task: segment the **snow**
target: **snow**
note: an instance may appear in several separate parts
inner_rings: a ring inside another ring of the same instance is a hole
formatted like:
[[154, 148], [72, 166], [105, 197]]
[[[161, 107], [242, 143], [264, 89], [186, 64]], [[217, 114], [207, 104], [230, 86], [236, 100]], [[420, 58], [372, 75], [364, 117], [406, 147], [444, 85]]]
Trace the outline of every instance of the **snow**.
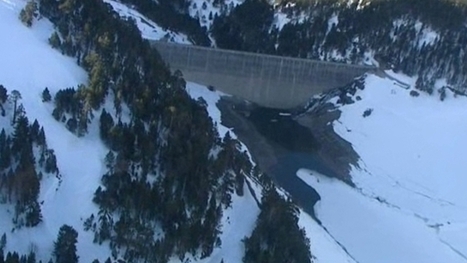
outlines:
[[431, 28], [429, 27], [423, 27], [423, 23], [419, 21], [418, 20], [415, 24], [415, 28], [419, 35], [418, 48], [420, 48], [424, 45], [433, 45], [438, 38], [439, 38], [439, 34]]
[[191, 0], [190, 4], [189, 9], [190, 16], [194, 18], [199, 19], [200, 25], [206, 27], [209, 32], [214, 20], [215, 15], [227, 14], [234, 9], [233, 8], [242, 3], [245, 0], [221, 0], [223, 3], [218, 6], [214, 6], [214, 1], [210, 0]]
[[0, 209], [0, 233], [7, 232], [7, 250], [14, 250], [27, 254], [31, 249], [36, 250], [38, 258], [46, 262], [50, 257], [59, 228], [63, 224], [72, 225], [79, 233], [78, 242], [78, 250], [81, 262], [90, 262], [96, 258], [104, 260], [110, 252], [106, 248], [93, 244], [93, 235], [82, 231], [83, 227], [82, 219], [86, 218], [93, 212], [97, 212], [97, 208], [92, 202], [93, 193], [99, 184], [100, 177], [105, 171], [101, 161], [106, 151], [97, 136], [90, 136], [83, 138], [79, 138], [67, 131], [64, 125], [54, 120], [51, 114], [52, 106], [41, 102], [40, 94], [44, 88], [48, 87], [52, 94], [60, 89], [87, 82], [87, 74], [77, 66], [73, 59], [65, 57], [58, 52], [50, 48], [47, 40], [53, 29], [52, 24], [44, 19], [35, 22], [32, 28], [25, 27], [18, 19], [19, 10], [24, 6], [25, 2], [21, 0], [0, 0], [0, 35], [4, 36], [0, 44], [0, 83], [10, 90], [17, 89], [22, 95], [21, 102], [24, 106], [28, 117], [32, 122], [36, 118], [44, 128], [46, 135], [48, 146], [56, 151], [57, 163], [63, 180], [59, 187], [58, 179], [52, 176], [44, 178], [41, 182], [41, 188], [39, 202], [43, 201], [42, 210], [44, 222], [32, 229], [24, 228], [12, 232], [11, 214], [5, 209]]
[[391, 263], [396, 262], [465, 262], [465, 258], [461, 257], [440, 241], [432, 229], [423, 224], [420, 219], [408, 214], [402, 213], [393, 207], [366, 196], [340, 181], [328, 178], [306, 170], [300, 170], [297, 174], [303, 181], [312, 186], [320, 193], [322, 199], [315, 207], [316, 212], [323, 224], [357, 261], [362, 263], [371, 262]]
[[[366, 90], [356, 93], [364, 99], [353, 104], [341, 106], [342, 116], [333, 125], [336, 132], [351, 143], [361, 158], [359, 166], [352, 169], [352, 177], [357, 187], [351, 188], [343, 183], [306, 170], [299, 170], [298, 176], [318, 191], [323, 199], [316, 205], [316, 213], [323, 226], [304, 213], [300, 213], [299, 221], [310, 240], [314, 262], [361, 262], [467, 262], [467, 199], [463, 191], [467, 185], [463, 174], [467, 169], [461, 149], [467, 149], [467, 140], [462, 139], [467, 130], [465, 119], [467, 115], [466, 97], [455, 98], [449, 90], [446, 101], [440, 102], [437, 97], [422, 93], [416, 98], [408, 95], [416, 80], [387, 70], [388, 79], [370, 75], [366, 78]], [[40, 93], [47, 86], [53, 95], [59, 89], [87, 82], [87, 74], [71, 59], [50, 48], [47, 41], [54, 28], [46, 19], [36, 21], [32, 28], [24, 27], [17, 18], [19, 11], [26, 3], [22, 0], [0, 0], [0, 35], [5, 36], [0, 44], [0, 82], [10, 90], [16, 89], [21, 92], [23, 104], [30, 120], [37, 119], [44, 127], [49, 147], [55, 150], [62, 179], [61, 183], [54, 176], [46, 176], [41, 182], [40, 198], [44, 222], [32, 229], [24, 228], [12, 232], [11, 214], [7, 205], [0, 205], [0, 234], [7, 233], [7, 249], [25, 253], [35, 249], [40, 260], [48, 261], [60, 226], [67, 223], [79, 231], [78, 250], [81, 262], [91, 262], [96, 258], [102, 262], [111, 254], [107, 245], [99, 246], [93, 243], [93, 233], [83, 231], [83, 221], [98, 209], [91, 200], [105, 169], [102, 161], [107, 151], [98, 137], [97, 122], [91, 123], [89, 134], [82, 138], [77, 138], [51, 116], [52, 105], [41, 102]], [[242, 239], [251, 234], [260, 210], [251, 192], [246, 188], [243, 197], [232, 195], [232, 207], [225, 210], [222, 219], [222, 246], [214, 249], [212, 256], [202, 260], [192, 258], [195, 262], [216, 263], [221, 261], [234, 263], [242, 261], [243, 251]], [[162, 29], [137, 12], [113, 0], [106, 0], [122, 17], [134, 17], [144, 38], [160, 39], [169, 34], [170, 41], [189, 43], [185, 36]], [[224, 94], [194, 83], [187, 83], [187, 90], [194, 99], [201, 97], [207, 102], [207, 109], [222, 138], [228, 132], [236, 139], [235, 132], [221, 124], [221, 114], [216, 104]], [[257, 198], [261, 198], [261, 187], [248, 178]], [[374, 109], [369, 117], [363, 118], [362, 113], [368, 109]], [[410, 90], [401, 89], [397, 82], [406, 83]], [[437, 88], [441, 87], [444, 82], [438, 81]], [[242, 143], [241, 150], [249, 150]], [[170, 262], [180, 262], [174, 258]]]
[[[440, 101], [439, 96], [431, 96], [423, 92], [417, 97], [409, 96], [410, 91], [414, 88], [415, 79], [386, 70], [387, 78], [383, 78], [373, 75], [367, 75], [364, 91], [358, 90], [355, 96], [359, 96], [363, 99], [349, 105], [339, 106], [342, 113], [340, 118], [333, 123], [334, 130], [343, 138], [350, 142], [360, 157], [359, 167], [353, 167], [351, 175], [356, 188], [351, 188], [341, 182], [325, 178], [314, 173], [310, 177], [309, 172], [299, 171], [299, 177], [318, 191], [322, 198], [315, 208], [318, 217], [329, 231], [348, 251], [359, 262], [467, 262], [467, 247], [464, 240], [467, 235], [467, 200], [465, 192], [467, 185], [466, 171], [467, 167], [463, 153], [467, 146], [466, 132], [467, 98], [453, 95], [449, 90], [445, 101]], [[408, 90], [400, 88], [399, 81], [408, 85]], [[363, 117], [363, 113], [372, 108], [371, 116]], [[435, 88], [440, 88], [444, 82], [438, 81]]]
[[390, 36], [394, 42], [398, 36], [395, 35], [395, 29], [402, 27], [413, 27], [417, 35], [415, 40], [417, 44], [418, 49], [421, 49], [423, 45], [434, 45], [435, 43], [440, 37], [439, 33], [434, 30], [434, 29], [418, 20], [413, 22], [410, 22], [405, 19], [397, 19], [393, 21], [393, 31]]
[[331, 32], [330, 31], [333, 27], [337, 27], [339, 22], [338, 17], [338, 15], [337, 14], [333, 14], [329, 20], [328, 21], [328, 26], [327, 33]]
[[307, 214], [300, 209], [299, 222], [298, 221], [299, 226], [305, 229], [306, 234], [310, 241], [310, 248], [314, 258], [313, 263], [325, 263], [329, 262], [336, 263], [356, 263], [336, 242], [334, 238], [330, 236], [322, 226], [321, 226]]
[[288, 15], [279, 11], [280, 12], [275, 13], [274, 16], [274, 23], [275, 27], [277, 27], [279, 31], [282, 30], [282, 29], [284, 26], [292, 21], [288, 16]]
[[123, 4], [113, 0], [102, 0], [111, 5], [114, 10], [123, 18], [133, 18], [135, 21], [137, 26], [140, 31], [143, 38], [150, 40], [166, 40], [169, 42], [173, 42], [185, 44], [191, 44], [186, 35], [169, 30], [165, 30], [149, 19], [137, 11], [128, 7]]
[[218, 131], [220, 137], [223, 138], [228, 131], [233, 135], [233, 130], [221, 124], [221, 114], [220, 110], [216, 106], [217, 102], [220, 100], [221, 96], [226, 96], [228, 95], [219, 91], [211, 91], [205, 86], [192, 82], [188, 82], [186, 88], [187, 92], [192, 98], [196, 100], [200, 98], [204, 99], [207, 104], [207, 110], [209, 115], [212, 119]]

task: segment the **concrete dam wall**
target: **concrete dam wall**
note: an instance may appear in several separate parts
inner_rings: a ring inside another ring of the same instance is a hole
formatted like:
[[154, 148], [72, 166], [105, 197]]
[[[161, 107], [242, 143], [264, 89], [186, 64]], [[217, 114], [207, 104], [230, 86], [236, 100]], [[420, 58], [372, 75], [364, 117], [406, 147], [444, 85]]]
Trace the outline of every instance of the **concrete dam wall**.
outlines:
[[336, 63], [251, 53], [192, 46], [154, 41], [150, 44], [157, 49], [164, 60], [170, 64], [172, 70], [180, 69], [186, 80], [205, 85], [210, 85], [221, 91], [256, 103], [262, 106], [277, 108], [289, 108], [298, 106], [307, 102], [312, 96], [337, 87], [343, 86], [364, 73], [375, 69], [374, 67]]

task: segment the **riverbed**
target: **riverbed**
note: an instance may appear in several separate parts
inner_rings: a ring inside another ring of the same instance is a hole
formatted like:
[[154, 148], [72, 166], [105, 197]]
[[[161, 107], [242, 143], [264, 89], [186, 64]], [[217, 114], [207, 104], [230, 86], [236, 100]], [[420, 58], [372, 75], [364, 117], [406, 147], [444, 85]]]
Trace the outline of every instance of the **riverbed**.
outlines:
[[[340, 179], [348, 184], [352, 184], [348, 172], [346, 159], [340, 158], [350, 150], [344, 148], [345, 142], [331, 146], [326, 142], [330, 140], [335, 141], [334, 134], [326, 134], [329, 130], [327, 126], [328, 122], [316, 121], [322, 119], [317, 117], [314, 113], [297, 115], [295, 112], [260, 107], [227, 97], [223, 99], [217, 104], [222, 113], [222, 125], [232, 128], [241, 141], [246, 144], [260, 168], [264, 172], [280, 187], [284, 189], [299, 206], [319, 222], [314, 213], [314, 206], [320, 199], [319, 193], [296, 176], [296, 172], [302, 168], [311, 169], [327, 176]], [[326, 117], [331, 119], [334, 114]], [[314, 132], [318, 133], [317, 137]]]

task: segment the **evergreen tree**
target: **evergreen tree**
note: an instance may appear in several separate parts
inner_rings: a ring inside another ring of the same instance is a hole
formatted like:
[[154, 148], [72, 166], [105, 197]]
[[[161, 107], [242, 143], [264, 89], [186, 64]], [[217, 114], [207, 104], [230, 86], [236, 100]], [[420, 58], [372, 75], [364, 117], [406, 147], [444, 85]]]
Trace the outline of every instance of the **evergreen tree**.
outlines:
[[7, 93], [7, 89], [2, 85], [0, 83], [0, 103], [3, 104], [7, 101], [8, 97]]
[[78, 263], [78, 257], [76, 253], [77, 251], [76, 247], [78, 234], [73, 227], [67, 225], [63, 225], [60, 229], [57, 238], [56, 242], [54, 244], [54, 249], [53, 254], [55, 258], [55, 263]]
[[37, 15], [37, 11], [38, 9], [37, 4], [34, 0], [30, 0], [26, 5], [25, 8], [20, 11], [20, 20], [29, 27], [31, 27], [33, 22], [34, 17], [38, 16]]
[[37, 226], [41, 221], [42, 223], [42, 218], [41, 209], [39, 204], [36, 200], [32, 200], [28, 205], [25, 217], [25, 226], [28, 227], [32, 227]]
[[47, 87], [43, 90], [42, 95], [42, 102], [50, 102], [52, 98], [50, 93]]
[[4, 232], [0, 239], [0, 251], [3, 251], [5, 249], [7, 242], [7, 238], [5, 233]]
[[61, 41], [59, 36], [57, 32], [56, 32], [52, 33], [52, 34], [49, 39], [49, 44], [54, 48], [59, 49], [61, 45]]
[[5, 263], [18, 263], [20, 262], [20, 258], [17, 252], [12, 252], [14, 253], [8, 252], [7, 257], [6, 255]]
[[11, 93], [10, 97], [14, 104], [14, 108], [12, 124], [16, 122], [16, 118], [19, 112], [18, 109], [18, 102], [22, 97], [20, 92], [16, 90], [13, 90]]
[[306, 236], [304, 230], [299, 228], [298, 223], [298, 210], [292, 202], [284, 200], [277, 192], [274, 187], [270, 188], [265, 188], [263, 192], [261, 211], [256, 222], [252, 235], [244, 240], [245, 250], [244, 263], [253, 263], [262, 262], [281, 263], [285, 262], [296, 263], [302, 263], [311, 262], [311, 256], [309, 248], [309, 241]]
[[112, 116], [104, 109], [103, 108], [100, 118], [100, 135], [102, 140], [107, 143], [109, 142], [109, 135], [110, 131], [113, 127], [114, 126], [114, 122]]
[[46, 151], [46, 159], [44, 168], [46, 173], [58, 173], [57, 160], [53, 150], [49, 149], [47, 150]]

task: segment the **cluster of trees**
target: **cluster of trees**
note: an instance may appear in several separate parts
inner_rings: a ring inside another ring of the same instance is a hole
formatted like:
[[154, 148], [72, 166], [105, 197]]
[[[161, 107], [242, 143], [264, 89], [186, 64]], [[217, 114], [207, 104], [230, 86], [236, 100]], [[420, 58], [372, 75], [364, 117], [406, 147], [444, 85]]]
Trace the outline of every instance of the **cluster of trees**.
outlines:
[[212, 35], [215, 39], [218, 47], [229, 49], [240, 50], [261, 53], [274, 53], [275, 49], [274, 44], [271, 40], [271, 27], [274, 17], [274, 10], [267, 1], [252, 0], [248, 0], [238, 6], [226, 16], [215, 16], [212, 28], [211, 29]]
[[[44, 174], [59, 174], [56, 162], [56, 157], [53, 150], [49, 149], [46, 142], [45, 134], [43, 129], [36, 119], [31, 125], [25, 114], [24, 109], [19, 101], [22, 95], [16, 90], [11, 92], [11, 94], [7, 94], [5, 88], [0, 85], [1, 94], [0, 103], [5, 112], [4, 117], [11, 116], [11, 120], [12, 130], [4, 126], [0, 132], [0, 202], [4, 203], [15, 204], [15, 214], [13, 221], [17, 227], [34, 227], [42, 221], [41, 209], [37, 199], [39, 194], [40, 186], [40, 181]], [[11, 109], [11, 112], [5, 111], [5, 109]], [[9, 129], [13, 131], [10, 135]]]
[[263, 195], [261, 205], [261, 211], [256, 222], [256, 226], [251, 236], [244, 239], [245, 253], [243, 260], [244, 263], [281, 263], [285, 262], [294, 263], [311, 263], [311, 256], [309, 248], [309, 242], [304, 229], [298, 227], [298, 221], [299, 209], [289, 200], [285, 200], [279, 195], [274, 187], [266, 187], [263, 191]]
[[193, 43], [202, 46], [210, 46], [210, 40], [208, 37], [207, 28], [200, 25], [199, 20], [190, 16], [188, 9], [191, 1], [187, 0], [162, 0], [158, 1], [146, 0], [124, 0], [120, 2], [130, 5], [163, 28], [186, 34]]
[[[456, 4], [452, 1], [420, 0], [369, 1], [365, 3], [354, 1], [350, 4], [346, 1], [332, 1], [328, 0], [302, 1], [295, 5], [286, 5], [286, 0], [279, 6], [281, 11], [287, 14], [292, 21], [279, 30], [271, 18], [273, 16], [272, 11], [267, 12], [267, 0], [248, 0], [236, 7], [228, 16], [215, 18], [211, 33], [219, 47], [296, 57], [337, 61], [348, 63], [364, 63], [365, 53], [372, 53], [382, 65], [412, 76], [418, 75], [421, 83], [418, 87], [429, 92], [432, 91], [435, 80], [439, 78], [446, 78], [451, 85], [464, 88], [467, 84], [467, 76], [461, 73], [467, 71], [467, 66], [463, 62], [467, 57], [466, 46], [458, 44], [467, 42], [467, 30], [465, 26], [467, 11], [467, 6], [460, 4]], [[426, 33], [430, 31], [436, 32], [437, 36], [431, 43], [426, 42]], [[328, 23], [332, 17], [338, 17], [338, 23]]]
[[[74, 228], [67, 225], [63, 225], [59, 230], [57, 237], [57, 239], [54, 243], [54, 248], [52, 253], [52, 257], [47, 263], [78, 263], [77, 248], [77, 240], [78, 234]], [[0, 263], [42, 263], [42, 261], [36, 259], [35, 251], [31, 251], [28, 255], [21, 255], [16, 252], [9, 252], [5, 255], [4, 251], [6, 247], [7, 241], [6, 235], [4, 233], [0, 239]], [[110, 263], [110, 257], [105, 263]], [[100, 261], [96, 260], [92, 263], [97, 263]]]
[[[160, 57], [141, 37], [133, 20], [121, 21], [106, 3], [89, 0], [78, 1], [66, 0], [40, 0], [40, 12], [56, 25], [58, 31], [51, 36], [50, 43], [64, 53], [74, 57], [89, 73], [89, 84], [76, 89], [66, 89], [58, 92], [54, 99], [56, 107], [53, 114], [56, 119], [65, 123], [72, 131], [76, 122], [76, 129], [86, 132], [85, 125], [98, 115], [101, 138], [110, 150], [105, 159], [108, 170], [102, 178], [102, 187], [96, 190], [94, 201], [100, 208], [98, 215], [91, 215], [85, 223], [85, 228], [95, 232], [95, 242], [108, 241], [115, 257], [121, 256], [127, 261], [166, 262], [173, 254], [183, 259], [187, 253], [202, 257], [208, 257], [215, 247], [220, 245], [220, 221], [223, 209], [230, 205], [232, 193], [243, 194], [245, 175], [251, 174], [252, 166], [246, 154], [239, 151], [239, 143], [228, 136], [221, 140], [206, 110], [205, 102], [192, 100], [185, 90], [185, 83], [180, 72], [172, 74]], [[113, 102], [113, 108], [103, 107], [105, 100]], [[129, 112], [121, 110], [128, 108]]]
[[[90, 109], [86, 109], [83, 102], [85, 97], [86, 88], [81, 84], [76, 91], [74, 88], [69, 88], [60, 90], [55, 94], [54, 101], [55, 107], [52, 113], [53, 117], [58, 121], [65, 123], [67, 128], [72, 132], [78, 135], [78, 136], [82, 136], [87, 133], [88, 122], [90, 121]], [[50, 100], [50, 94], [44, 90], [43, 95], [43, 101], [47, 101]]]
[[31, 252], [30, 254], [26, 255], [21, 255], [16, 252], [8, 252], [5, 256], [2, 250], [0, 250], [0, 263], [30, 263], [43, 262], [41, 261], [37, 261], [36, 258], [35, 253]]

